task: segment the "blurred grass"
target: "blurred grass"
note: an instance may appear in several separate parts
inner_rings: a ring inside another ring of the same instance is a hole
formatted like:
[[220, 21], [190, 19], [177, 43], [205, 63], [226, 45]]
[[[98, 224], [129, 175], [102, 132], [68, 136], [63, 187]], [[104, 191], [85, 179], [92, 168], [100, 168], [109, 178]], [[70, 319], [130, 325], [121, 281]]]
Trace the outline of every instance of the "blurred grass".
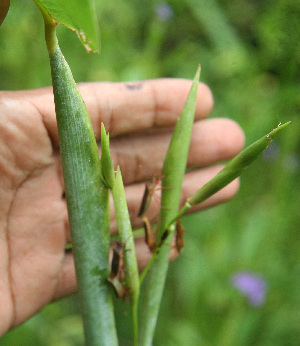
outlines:
[[[62, 48], [77, 81], [119, 81], [165, 77], [191, 78], [199, 62], [202, 66], [202, 80], [211, 87], [215, 98], [215, 106], [212, 116], [231, 117], [243, 127], [249, 144], [282, 122], [292, 120], [292, 125], [278, 137], [265, 154], [242, 176], [240, 192], [233, 201], [184, 219], [186, 245], [182, 256], [171, 264], [154, 345], [300, 345], [300, 219], [299, 215], [300, 195], [300, 135], [299, 111], [300, 107], [300, 4], [298, 0], [253, 1], [223, 0], [214, 1], [176, 0], [167, 2], [139, 0], [117, 0], [113, 2], [96, 1], [100, 22], [102, 49], [101, 55], [87, 55], [74, 34], [62, 27], [58, 30]], [[50, 85], [50, 72], [44, 40], [42, 17], [31, 1], [15, 0], [0, 30], [0, 90], [28, 89]], [[29, 321], [1, 339], [1, 345], [41, 345], [54, 346], [81, 345], [83, 341], [82, 332], [76, 297], [72, 297], [49, 306]], [[229, 278], [234, 272], [247, 270], [258, 273], [266, 278], [268, 284], [267, 301], [262, 307], [252, 307], [229, 283]], [[130, 345], [125, 307], [119, 303], [116, 312], [123, 345]]]

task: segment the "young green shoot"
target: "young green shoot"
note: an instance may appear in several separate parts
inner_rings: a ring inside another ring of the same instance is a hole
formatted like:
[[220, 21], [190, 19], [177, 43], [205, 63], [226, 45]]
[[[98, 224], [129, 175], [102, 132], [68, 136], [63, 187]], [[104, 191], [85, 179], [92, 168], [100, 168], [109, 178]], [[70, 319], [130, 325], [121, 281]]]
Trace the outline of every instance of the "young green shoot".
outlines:
[[133, 234], [128, 210], [123, 182], [120, 169], [118, 166], [114, 185], [112, 191], [114, 203], [116, 220], [118, 229], [119, 240], [123, 245], [123, 257], [124, 261], [126, 289], [130, 297], [132, 305], [132, 319], [133, 323], [134, 345], [137, 345], [138, 335], [138, 323], [137, 312], [140, 289], [140, 284], [138, 267]]

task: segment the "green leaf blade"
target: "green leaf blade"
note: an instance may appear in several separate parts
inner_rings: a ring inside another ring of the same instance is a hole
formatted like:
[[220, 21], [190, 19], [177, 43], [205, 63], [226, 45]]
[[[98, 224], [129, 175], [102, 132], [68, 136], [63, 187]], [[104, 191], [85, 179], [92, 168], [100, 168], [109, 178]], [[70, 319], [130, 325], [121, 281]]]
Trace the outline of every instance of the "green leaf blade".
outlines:
[[134, 341], [134, 345], [137, 345], [138, 333], [138, 325], [137, 312], [140, 290], [140, 284], [138, 266], [135, 248], [134, 238], [131, 225], [130, 219], [121, 172], [118, 165], [116, 175], [115, 182], [113, 186], [112, 192], [114, 203], [119, 239], [123, 246], [123, 254], [125, 269], [125, 277], [127, 289], [131, 298], [132, 308], [133, 335]]
[[118, 165], [114, 186], [112, 190], [113, 197], [115, 209], [116, 220], [118, 229], [118, 233], [120, 242], [124, 245], [123, 254], [125, 265], [125, 273], [126, 281], [131, 296], [139, 295], [139, 274], [138, 267], [135, 250], [134, 238], [132, 230], [128, 208], [126, 200], [125, 192], [121, 172]]
[[162, 187], [162, 206], [158, 223], [159, 224], [158, 239], [158, 243], [160, 243], [161, 238], [168, 226], [169, 233], [167, 237], [154, 255], [156, 257], [143, 283], [144, 288], [141, 292], [140, 324], [139, 345], [151, 345], [157, 321], [159, 310], [167, 273], [169, 257], [171, 248], [169, 244], [172, 242], [174, 231], [173, 226], [169, 227], [171, 221], [177, 213], [179, 207], [182, 183], [185, 173], [195, 112], [197, 93], [200, 75], [200, 65], [195, 76], [183, 110], [174, 130], [170, 145], [164, 161]]
[[201, 70], [199, 65], [183, 110], [174, 130], [167, 154], [164, 160], [163, 170], [161, 206], [162, 206], [159, 219], [160, 228], [158, 234], [158, 242], [160, 242], [162, 236], [167, 226], [176, 214], [178, 211], [180, 200], [182, 184], [185, 172], [190, 144], [192, 129], [194, 121], [194, 117], [199, 79]]
[[99, 51], [99, 35], [96, 15], [92, 0], [59, 0], [61, 1], [53, 0], [34, 0], [40, 8], [44, 15], [49, 16], [56, 22], [57, 22], [76, 32], [79, 39], [88, 52], [94, 52]]
[[106, 187], [110, 189], [114, 189], [113, 188], [115, 180], [115, 176], [113, 164], [110, 152], [109, 141], [109, 135], [106, 131], [103, 122], [101, 125], [101, 153], [102, 151], [101, 158], [101, 163], [102, 179]]

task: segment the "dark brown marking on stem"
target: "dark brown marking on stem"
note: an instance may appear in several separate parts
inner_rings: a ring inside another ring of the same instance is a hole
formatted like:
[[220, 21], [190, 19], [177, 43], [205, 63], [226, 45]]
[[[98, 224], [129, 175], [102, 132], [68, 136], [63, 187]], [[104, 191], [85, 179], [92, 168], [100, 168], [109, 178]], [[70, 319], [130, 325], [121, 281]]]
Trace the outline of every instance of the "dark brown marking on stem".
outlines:
[[110, 276], [108, 276], [112, 279], [118, 276], [120, 270], [122, 258], [123, 258], [123, 244], [122, 244], [118, 242], [115, 248], [113, 248], [113, 256], [111, 264], [111, 269]]
[[169, 231], [167, 230], [165, 230], [161, 238], [159, 245], [159, 247], [161, 247], [165, 240], [168, 236], [169, 235]]
[[113, 256], [111, 264], [111, 270], [110, 275], [107, 279], [112, 285], [115, 291], [117, 297], [120, 298], [124, 297], [126, 293], [126, 291], [122, 285], [122, 284], [120, 280], [120, 275], [121, 265], [123, 258], [123, 249], [124, 245], [123, 244], [118, 242], [115, 248], [113, 248]]
[[183, 235], [185, 231], [179, 219], [176, 222], [176, 247], [179, 254], [184, 246], [184, 242]]

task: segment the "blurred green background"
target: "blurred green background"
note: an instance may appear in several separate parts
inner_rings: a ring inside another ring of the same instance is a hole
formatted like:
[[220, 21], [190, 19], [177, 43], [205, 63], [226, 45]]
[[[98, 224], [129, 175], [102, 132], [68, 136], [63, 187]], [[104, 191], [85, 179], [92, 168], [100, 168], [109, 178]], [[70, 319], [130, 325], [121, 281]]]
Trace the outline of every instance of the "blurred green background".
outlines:
[[[300, 109], [300, 0], [175, 0], [166, 2], [140, 0], [124, 1], [95, 1], [100, 25], [102, 51], [100, 55], [86, 54], [75, 34], [59, 27], [59, 37], [62, 49], [71, 67], [76, 81], [122, 81], [163, 77], [192, 78], [199, 62], [202, 66], [202, 80], [210, 86], [216, 99], [212, 117], [220, 116], [234, 119], [243, 127], [249, 144], [275, 127], [280, 122], [293, 122], [271, 145], [265, 153], [241, 178], [241, 188], [235, 199], [225, 204], [184, 219], [186, 245], [182, 256], [171, 264], [160, 314], [154, 345], [300, 345], [300, 178], [300, 123], [298, 118]], [[13, 90], [33, 88], [51, 85], [41, 15], [31, 0], [15, 0], [0, 30], [0, 90]], [[0, 345], [39, 345], [55, 346], [82, 345], [83, 339], [81, 323], [76, 296], [49, 306], [31, 320], [0, 339]], [[230, 284], [230, 275], [246, 270], [260, 275], [267, 281], [267, 294], [265, 303], [258, 307], [251, 306], [246, 298]], [[118, 302], [116, 312], [120, 327], [121, 345], [129, 345], [129, 323], [124, 304]]]

